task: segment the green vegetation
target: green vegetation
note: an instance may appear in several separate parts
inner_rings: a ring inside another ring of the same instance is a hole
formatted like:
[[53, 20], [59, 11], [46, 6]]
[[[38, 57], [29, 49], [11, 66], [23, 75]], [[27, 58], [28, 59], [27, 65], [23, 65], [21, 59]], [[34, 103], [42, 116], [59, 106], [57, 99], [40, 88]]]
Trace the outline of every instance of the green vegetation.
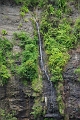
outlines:
[[9, 52], [12, 48], [12, 44], [6, 39], [1, 39], [0, 37], [0, 85], [2, 85], [6, 84], [9, 79], [11, 75], [10, 76], [10, 72], [7, 65], [7, 61], [9, 56]]
[[10, 113], [6, 113], [6, 111], [2, 109], [0, 109], [0, 116], [1, 120], [17, 120], [16, 116], [15, 118], [14, 116], [14, 112]]
[[[12, 75], [14, 76], [15, 74], [19, 75], [21, 81], [24, 85], [28, 85], [28, 82], [30, 85], [30, 83], [32, 84], [32, 88], [34, 92], [33, 95], [35, 98], [35, 94], [41, 95], [42, 93], [42, 80], [41, 76], [38, 72], [38, 53], [37, 42], [38, 38], [34, 37], [35, 38], [30, 38], [29, 35], [28, 35], [24, 32], [20, 32], [18, 33], [14, 33], [14, 36], [13, 41], [16, 41], [17, 41], [20, 48], [21, 49], [21, 53], [14, 53], [13, 48], [12, 50], [13, 46], [12, 44], [9, 40], [5, 39], [1, 39], [0, 37], [0, 43], [1, 41], [0, 48], [0, 69], [1, 67], [0, 72], [0, 85], [2, 85], [7, 84], [7, 83], [9, 79]], [[37, 115], [41, 115], [40, 112], [41, 114], [42, 107], [40, 101], [36, 103], [35, 104], [33, 107], [33, 115], [36, 111], [36, 114], [33, 116]], [[13, 120], [17, 120], [12, 116], [14, 115], [10, 114], [6, 115], [7, 114], [3, 111], [1, 113], [1, 118], [4, 119], [4, 117], [6, 114], [5, 120], [9, 120], [9, 119]], [[20, 61], [20, 64], [18, 65], [17, 66], [16, 62]], [[36, 97], [36, 101], [38, 100]], [[15, 46], [15, 42], [14, 43]]]
[[22, 12], [21, 10], [20, 14], [22, 18], [25, 16], [25, 12]]
[[79, 43], [80, 37], [80, 18], [76, 19], [76, 20], [74, 28], [74, 32], [76, 37]]
[[79, 67], [73, 72], [78, 75], [78, 80], [80, 83], [80, 67]]
[[11, 75], [10, 75], [9, 71], [5, 65], [0, 65], [0, 85], [3, 85], [7, 83]]
[[[49, 70], [48, 70], [51, 77], [51, 81], [54, 82], [57, 92], [57, 99], [59, 107], [59, 110], [62, 115], [64, 115], [64, 110], [65, 108], [62, 97], [63, 87], [63, 77], [62, 72], [63, 74], [64, 67], [70, 58], [68, 52], [71, 49], [75, 48], [75, 45], [80, 44], [79, 40], [80, 38], [80, 21], [79, 17], [76, 21], [72, 21], [68, 16], [72, 12], [70, 8], [68, 8], [68, 0], [41, 0], [15, 0], [17, 4], [21, 4], [22, 6], [20, 10], [20, 15], [25, 22], [29, 21], [24, 17], [30, 10], [32, 10], [37, 6], [38, 8], [42, 8], [43, 11], [41, 20], [40, 25], [40, 29], [41, 35], [45, 49], [46, 54], [47, 56], [47, 60], [45, 60], [47, 66]], [[42, 90], [43, 85], [42, 84], [42, 80], [41, 75], [38, 64], [38, 45], [37, 47], [38, 42], [38, 38], [34, 37], [32, 38], [24, 32], [20, 32], [18, 33], [14, 33], [14, 41], [16, 41], [20, 48], [21, 52], [17, 53], [17, 54], [12, 51], [13, 46], [11, 42], [8, 40], [4, 38], [0, 38], [0, 85], [6, 85], [11, 76], [17, 74], [20, 78], [21, 82], [25, 85], [31, 85], [31, 87], [33, 91], [33, 96], [35, 97], [34, 104], [32, 110], [33, 110], [31, 114], [33, 114], [35, 118], [36, 118], [44, 114], [45, 113], [41, 113], [44, 111], [42, 107], [42, 97], [41, 95], [43, 91]], [[5, 111], [1, 110], [0, 115], [4, 120], [16, 120], [16, 119], [13, 114], [8, 113], [10, 114], [5, 113]], [[4, 36], [8, 34], [6, 30], [2, 30], [1, 33]], [[80, 68], [79, 68], [75, 70], [75, 73], [80, 74]], [[75, 1], [76, 5], [77, 5], [79, 10], [79, 0]], [[20, 23], [18, 27], [18, 28], [22, 28], [22, 23]], [[45, 118], [44, 120], [55, 120], [53, 119]]]
[[19, 29], [22, 27], [22, 23], [20, 22], [18, 26], [18, 30]]
[[47, 0], [43, 1], [45, 0], [23, 0], [25, 1], [21, 0], [15, 0], [15, 1], [18, 5], [19, 3], [23, 5], [30, 7], [28, 8], [33, 8], [37, 6], [42, 7], [49, 1]]
[[4, 36], [8, 34], [8, 33], [4, 28], [1, 32], [2, 35]]
[[[71, 25], [72, 21], [70, 21], [65, 15], [65, 18], [63, 18], [64, 14], [58, 7], [57, 9], [50, 4], [51, 5], [47, 5], [47, 7], [43, 14], [41, 24], [41, 32], [43, 37], [45, 48], [46, 51], [48, 64], [50, 73], [52, 77], [51, 78], [52, 81], [55, 82], [62, 81], [63, 79], [62, 75], [63, 69], [69, 58], [68, 50], [73, 48], [77, 43], [79, 38], [79, 22], [80, 21], [76, 22], [75, 27], [75, 33], [74, 32], [74, 28]], [[76, 33], [77, 33], [76, 35], [74, 34]]]
[[[62, 81], [62, 71], [63, 67], [66, 63], [69, 57], [68, 52], [67, 54], [67, 50], [70, 46], [71, 48], [70, 44], [73, 45], [71, 44], [72, 42], [72, 41], [70, 37], [68, 34], [70, 34], [67, 32], [67, 28], [69, 32], [70, 27], [69, 25], [65, 25], [67, 24], [65, 21], [64, 25], [62, 20], [60, 24], [58, 23], [56, 22], [58, 22], [58, 18], [56, 16], [54, 12], [53, 16], [55, 16], [56, 18], [56, 21], [53, 21], [53, 17], [51, 20], [49, 17], [50, 17], [49, 11], [49, 9], [51, 13], [50, 7], [52, 10], [52, 6], [50, 5], [48, 5], [48, 11], [45, 11], [44, 14], [46, 14], [45, 19], [43, 16], [41, 26], [41, 31], [44, 41], [44, 43], [47, 55], [48, 55], [48, 61], [49, 61], [48, 63], [51, 75], [52, 75], [52, 78], [51, 79], [53, 82]], [[65, 40], [67, 36], [67, 39], [68, 37], [67, 41]], [[59, 24], [58, 27], [57, 29], [57, 25], [58, 24]], [[52, 20], [53, 22], [53, 23], [51, 22]], [[52, 16], [52, 14], [50, 15]], [[47, 19], [48, 17], [49, 19]], [[71, 42], [69, 41], [71, 40]], [[54, 8], [53, 9], [54, 11]]]
[[[25, 32], [14, 33], [14, 39], [18, 41], [21, 41], [19, 42], [19, 45], [24, 50], [25, 49], [25, 45], [29, 44], [28, 45], [31, 45], [31, 44], [35, 45], [35, 47], [36, 47], [36, 43], [38, 39], [35, 36], [33, 39], [31, 37], [30, 38], [28, 34], [26, 34]], [[31, 49], [31, 48], [30, 48]], [[35, 49], [36, 49], [36, 48]]]
[[[42, 87], [43, 87], [42, 83], [42, 79], [40, 77], [37, 81], [37, 79], [34, 79], [32, 82], [32, 89], [37, 93], [42, 94]], [[33, 94], [33, 96], [34, 96], [34, 95]]]
[[27, 7], [23, 5], [20, 10], [21, 11], [25, 13], [28, 13], [29, 11]]
[[[63, 83], [63, 77], [62, 72], [63, 74], [64, 67], [68, 61], [70, 57], [69, 56], [68, 51], [71, 49], [75, 48], [75, 44], [76, 46], [79, 42], [80, 36], [80, 21], [78, 18], [75, 22], [70, 19], [72, 18], [66, 17], [70, 14], [71, 10], [69, 8], [68, 3], [67, 1], [63, 0], [58, 0], [54, 2], [54, 5], [50, 4], [46, 5], [42, 14], [41, 24], [40, 29], [41, 27], [41, 34], [43, 39], [43, 43], [45, 48], [45, 51], [47, 55], [47, 60], [46, 60], [48, 68], [49, 68], [49, 73], [51, 76], [51, 81], [55, 83], [55, 85], [57, 92], [58, 97], [57, 98], [58, 103], [59, 107], [59, 110], [62, 115], [64, 115], [64, 110], [65, 108], [62, 97], [62, 91], [60, 89]], [[70, 10], [68, 13], [67, 9], [69, 9]]]
[[[20, 76], [21, 80], [25, 81], [23, 80], [32, 81], [34, 79], [38, 79], [38, 71], [37, 73], [38, 69], [37, 67], [38, 61], [38, 56], [37, 43], [36, 45], [37, 39], [35, 38], [30, 38], [29, 35], [28, 36], [25, 32], [21, 32], [19, 33], [15, 33], [14, 35], [14, 39], [18, 41], [19, 43], [20, 48], [22, 49], [22, 53], [21, 54], [17, 53], [18, 54], [12, 54], [12, 49], [13, 45], [12, 44], [9, 40], [5, 39], [0, 39], [0, 69], [1, 67], [0, 72], [0, 81], [1, 85], [2, 85], [6, 84], [9, 79], [11, 75], [10, 76], [11, 72], [13, 74], [18, 73]], [[21, 59], [20, 61], [21, 61], [21, 65], [17, 66], [19, 65], [15, 64], [15, 60], [18, 61], [19, 61], [19, 58]], [[21, 58], [20, 57], [21, 55]]]
[[43, 114], [42, 112], [42, 108], [43, 109], [40, 101], [42, 100], [39, 99], [35, 99], [35, 102], [32, 109], [33, 109], [33, 112], [30, 113], [34, 115], [34, 118], [36, 118]]
[[20, 32], [22, 33], [15, 33], [14, 36], [15, 34], [15, 39], [20, 41], [20, 44], [19, 44], [22, 49], [23, 49], [22, 56], [22, 62], [20, 66], [19, 66], [17, 70], [18, 70], [18, 74], [19, 74], [22, 80], [27, 80], [32, 81], [33, 79], [38, 78], [37, 67], [38, 52], [36, 51], [38, 51], [36, 45], [37, 47], [36, 43], [36, 39], [34, 37], [33, 39], [31, 38], [27, 35], [26, 34], [25, 32]]
[[64, 104], [62, 96], [64, 87], [63, 84], [64, 83], [59, 82], [57, 88], [57, 100], [59, 108], [59, 110], [60, 114], [64, 116], [65, 104]]
[[26, 13], [30, 12], [29, 11], [28, 8], [24, 5], [23, 5], [20, 10], [20, 14], [22, 18], [26, 15]]

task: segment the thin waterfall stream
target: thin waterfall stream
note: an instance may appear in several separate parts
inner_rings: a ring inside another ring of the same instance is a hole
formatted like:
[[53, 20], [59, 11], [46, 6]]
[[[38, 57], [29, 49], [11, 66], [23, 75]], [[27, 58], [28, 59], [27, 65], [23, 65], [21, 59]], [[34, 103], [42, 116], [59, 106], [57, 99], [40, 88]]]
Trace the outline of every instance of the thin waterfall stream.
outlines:
[[[40, 58], [40, 62], [42, 73], [43, 71], [47, 79], [50, 83], [51, 93], [51, 97], [53, 95], [52, 90], [53, 89], [52, 86], [52, 81], [51, 83], [50, 78], [48, 74], [43, 60], [43, 56], [42, 43], [40, 33], [39, 25], [37, 21], [36, 20], [36, 24], [38, 33], [39, 42], [39, 46]], [[51, 102], [52, 104], [52, 100], [51, 98]]]
[[42, 41], [41, 38], [39, 24], [37, 20], [35, 20], [38, 34], [39, 43], [39, 47], [40, 61], [40, 65], [42, 73], [44, 73], [44, 74], [46, 81], [47, 85], [45, 93], [46, 91], [48, 92], [44, 95], [45, 99], [45, 105], [47, 108], [46, 117], [53, 117], [51, 118], [59, 117], [58, 105], [57, 104], [56, 97], [56, 93], [52, 83], [48, 74], [47, 69], [45, 66], [44, 58], [43, 53], [44, 52], [42, 47], [43, 47]]

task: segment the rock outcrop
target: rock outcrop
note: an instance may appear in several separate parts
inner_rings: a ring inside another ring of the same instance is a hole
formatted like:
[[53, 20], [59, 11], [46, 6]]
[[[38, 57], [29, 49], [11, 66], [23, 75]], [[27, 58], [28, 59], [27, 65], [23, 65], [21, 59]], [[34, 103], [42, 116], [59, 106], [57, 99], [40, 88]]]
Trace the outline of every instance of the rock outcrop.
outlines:
[[63, 74], [64, 80], [65, 81], [64, 84], [64, 90], [65, 104], [65, 113], [68, 117], [68, 119], [72, 119], [75, 120], [73, 119], [77, 120], [80, 119], [80, 85], [79, 78], [80, 80], [79, 76], [75, 73], [75, 70], [79, 67], [80, 63], [80, 52], [78, 47], [77, 50], [72, 50], [71, 55], [71, 57], [67, 65], [66, 66], [65, 70]]

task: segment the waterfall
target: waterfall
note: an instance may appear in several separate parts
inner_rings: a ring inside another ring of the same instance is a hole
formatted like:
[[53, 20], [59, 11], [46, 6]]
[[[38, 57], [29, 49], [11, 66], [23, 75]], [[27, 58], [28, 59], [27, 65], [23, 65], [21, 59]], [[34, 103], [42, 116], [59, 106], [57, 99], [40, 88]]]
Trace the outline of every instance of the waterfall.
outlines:
[[[41, 39], [39, 25], [37, 21], [36, 20], [36, 24], [38, 33], [39, 42], [39, 46], [40, 58], [40, 62], [42, 73], [43, 71], [45, 75], [50, 84], [51, 92], [51, 98], [52, 98], [53, 94], [52, 90], [53, 91], [52, 81], [51, 83], [50, 78], [48, 74], [44, 63], [43, 56], [42, 44]], [[51, 103], [52, 103], [52, 99], [51, 99]]]
[[[38, 22], [36, 20], [36, 25], [38, 33], [39, 45], [40, 59], [40, 64], [42, 72], [44, 72], [44, 74], [46, 78], [50, 85], [50, 92], [51, 90], [50, 95], [49, 100], [50, 98], [49, 102], [51, 103], [51, 106], [54, 106], [53, 101], [53, 95], [54, 97], [53, 92], [53, 86], [51, 80], [50, 82], [50, 78], [46, 69], [45, 64], [43, 59], [43, 55], [42, 44], [40, 33], [40, 30]], [[47, 104], [47, 97], [45, 96], [46, 99], [45, 100], [46, 103], [45, 104]], [[46, 105], [46, 106], [47, 106], [48, 105]]]
[[35, 20], [38, 33], [39, 44], [39, 48], [40, 60], [40, 65], [42, 72], [43, 72], [46, 79], [47, 86], [46, 88], [44, 84], [44, 86], [46, 89], [47, 92], [49, 92], [44, 95], [45, 103], [45, 107], [47, 107], [47, 109], [45, 117], [55, 118], [59, 119], [57, 118], [60, 118], [60, 113], [59, 115], [58, 107], [56, 99], [56, 92], [50, 79], [49, 75], [47, 71], [47, 67], [46, 69], [45, 64], [43, 57], [44, 59], [43, 52], [44, 52], [42, 48], [42, 42], [40, 34], [40, 30], [38, 21], [36, 20]]
[[39, 26], [37, 20], [36, 22], [37, 29], [38, 33], [39, 43], [39, 47], [40, 57], [40, 61], [41, 69], [44, 73], [45, 69], [43, 59], [42, 48], [42, 44], [40, 34]]

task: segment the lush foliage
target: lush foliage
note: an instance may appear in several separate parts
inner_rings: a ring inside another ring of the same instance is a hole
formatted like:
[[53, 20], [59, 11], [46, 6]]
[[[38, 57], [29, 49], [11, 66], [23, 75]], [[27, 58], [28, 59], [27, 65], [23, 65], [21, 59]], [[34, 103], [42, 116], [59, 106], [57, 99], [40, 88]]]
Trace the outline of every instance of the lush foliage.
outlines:
[[74, 28], [74, 32], [76, 37], [79, 43], [80, 37], [80, 18], [76, 19], [76, 20]]
[[22, 80], [27, 80], [31, 81], [36, 78], [38, 77], [37, 68], [37, 62], [38, 56], [36, 41], [37, 41], [36, 38], [33, 38], [33, 39], [28, 36], [25, 32], [20, 32], [22, 33], [15, 33], [14, 36], [15, 34], [15, 39], [20, 41], [20, 46], [23, 50], [22, 55], [22, 62], [20, 66], [18, 68], [18, 73], [20, 76]]
[[[68, 50], [69, 50], [75, 47], [75, 45], [79, 42], [80, 36], [80, 22], [79, 18], [75, 23], [70, 19], [67, 17], [70, 13], [71, 11], [70, 7], [68, 12], [68, 5], [66, 0], [57, 0], [54, 2], [53, 0], [52, 4], [47, 4], [42, 15], [41, 26], [41, 33], [43, 40], [44, 48], [45, 46], [45, 51], [47, 55], [47, 61], [46, 59], [48, 70], [49, 68], [49, 73], [51, 76], [51, 81], [52, 81], [57, 84], [55, 84], [57, 92], [57, 99], [59, 107], [59, 110], [62, 115], [64, 114], [64, 107], [65, 109], [64, 103], [62, 97], [62, 93], [60, 89], [61, 88], [62, 90], [63, 86], [63, 73], [64, 67], [69, 59], [69, 57]], [[80, 71], [80, 69], [76, 70], [79, 71]]]
[[12, 45], [11, 42], [10, 42], [6, 39], [1, 39], [0, 37], [0, 85], [2, 85], [6, 84], [10, 77], [10, 72], [7, 65], [8, 62], [7, 61], [9, 56], [8, 55], [9, 51], [12, 49]]
[[0, 85], [2, 85], [6, 84], [10, 77], [10, 75], [9, 71], [5, 65], [0, 65]]
[[2, 35], [7, 35], [8, 33], [4, 28], [1, 32]]
[[80, 81], [80, 67], [79, 67], [73, 72], [78, 75], [78, 81]]
[[[3, 56], [1, 57], [8, 57], [6, 56], [7, 52], [9, 52], [11, 50], [13, 45], [12, 45], [10, 41], [4, 38], [2, 38], [4, 39], [0, 38], [0, 56], [2, 53]], [[3, 62], [5, 61], [0, 60]]]
[[42, 106], [40, 100], [41, 99], [36, 99], [32, 109], [33, 109], [32, 115], [33, 114], [35, 118], [39, 117], [42, 113]]
[[15, 0], [15, 1], [18, 5], [20, 3], [26, 5], [27, 5], [27, 6], [32, 8], [38, 5], [40, 7], [42, 7], [44, 5], [46, 5], [44, 4], [48, 1], [47, 0], [43, 1], [45, 0], [23, 0], [25, 1], [21, 0]]
[[63, 14], [61, 10], [59, 9], [54, 8], [52, 5], [48, 5], [47, 8], [43, 14], [42, 20], [41, 23], [41, 31], [43, 38], [46, 51], [48, 58], [47, 56], [48, 60], [48, 64], [50, 71], [51, 77], [52, 75], [51, 79], [53, 82], [62, 81], [63, 77], [62, 78], [62, 73], [64, 65], [65, 65], [69, 58], [69, 56], [67, 52], [70, 49], [74, 47], [77, 42], [77, 39], [74, 33], [74, 29], [71, 26], [71, 22], [65, 17], [64, 19], [62, 16]]
[[57, 86], [57, 100], [59, 108], [59, 111], [61, 115], [64, 115], [65, 109], [65, 103], [63, 101], [63, 96], [62, 98], [63, 90], [64, 88], [63, 83], [59, 82]]
[[12, 113], [6, 113], [6, 111], [2, 109], [0, 109], [0, 116], [1, 120], [17, 120], [16, 116], [15, 118], [14, 116], [14, 112]]
[[[42, 94], [42, 87], [44, 86], [42, 85], [42, 79], [40, 78], [40, 75], [38, 80], [37, 79], [35, 79], [32, 81], [32, 88], [34, 90], [34, 95], [36, 91], [36, 93]], [[35, 96], [33, 95], [33, 96]]]

